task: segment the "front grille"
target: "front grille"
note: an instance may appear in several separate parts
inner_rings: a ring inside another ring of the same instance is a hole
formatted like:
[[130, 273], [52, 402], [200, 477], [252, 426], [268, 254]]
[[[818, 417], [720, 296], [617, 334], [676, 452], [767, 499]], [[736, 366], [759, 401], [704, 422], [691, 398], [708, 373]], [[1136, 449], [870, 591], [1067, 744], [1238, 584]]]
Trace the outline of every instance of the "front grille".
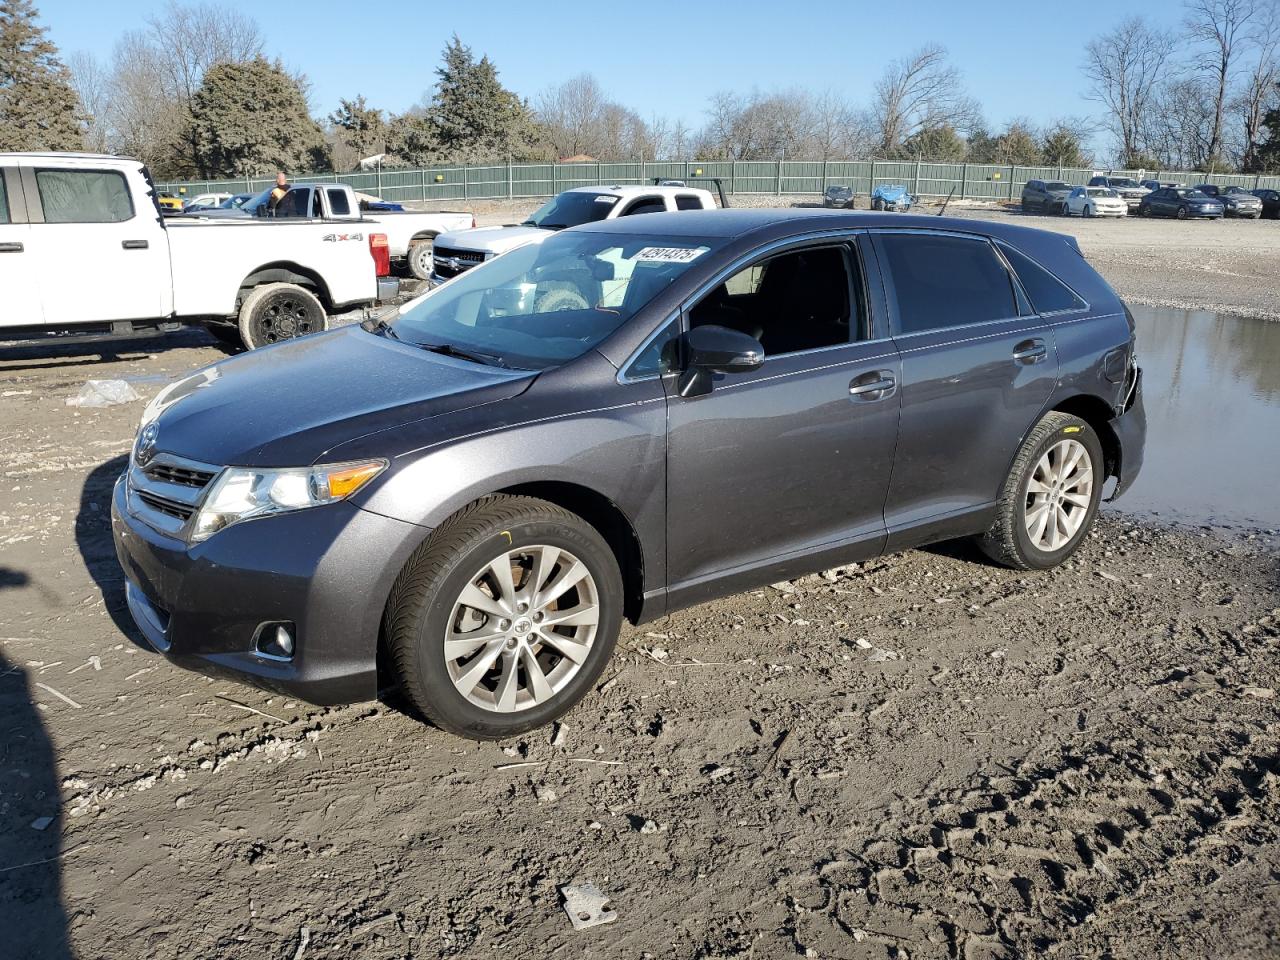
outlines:
[[144, 474], [149, 478], [157, 481], [177, 484], [202, 489], [216, 476], [213, 472], [196, 469], [163, 462], [154, 462], [144, 469]]
[[436, 246], [433, 251], [433, 262], [434, 272], [439, 276], [445, 278], [451, 278], [477, 264], [484, 262], [486, 254], [479, 251], [460, 250]]
[[194, 507], [159, 495], [145, 490], [139, 490], [137, 493], [139, 500], [150, 508], [162, 514], [185, 522], [194, 514]]

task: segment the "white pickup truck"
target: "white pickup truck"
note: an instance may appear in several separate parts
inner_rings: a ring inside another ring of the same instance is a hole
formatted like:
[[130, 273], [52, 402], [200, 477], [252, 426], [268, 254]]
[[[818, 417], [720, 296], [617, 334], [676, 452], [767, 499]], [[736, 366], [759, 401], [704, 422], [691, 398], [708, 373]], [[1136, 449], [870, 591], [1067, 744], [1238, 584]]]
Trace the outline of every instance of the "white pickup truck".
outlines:
[[[529, 218], [520, 224], [464, 230], [440, 234], [434, 241], [432, 283], [441, 283], [482, 262], [522, 246], [541, 242], [559, 230], [587, 223], [640, 214], [686, 210], [716, 209], [716, 200], [708, 190], [689, 187], [682, 182], [660, 181], [650, 186], [606, 186], [573, 188], [553, 197]], [[722, 206], [728, 206], [720, 181], [716, 179]]]
[[214, 228], [192, 218], [161, 218], [150, 176], [138, 161], [103, 155], [0, 153], [0, 341], [76, 337], [83, 339], [146, 335], [200, 322], [221, 339], [251, 348], [325, 329], [331, 314], [396, 296], [398, 282], [392, 278], [385, 234], [307, 221], [271, 224], [250, 220], [226, 220]]
[[403, 263], [417, 279], [428, 280], [432, 271], [432, 241], [441, 233], [476, 227], [473, 213], [454, 211], [364, 210], [364, 205], [349, 185], [337, 183], [291, 185], [273, 210], [268, 202], [273, 188], [269, 188], [237, 208], [193, 211], [196, 215], [210, 219], [267, 218], [277, 220], [309, 219], [348, 224], [357, 223], [367, 229], [374, 229], [387, 236], [392, 262]]

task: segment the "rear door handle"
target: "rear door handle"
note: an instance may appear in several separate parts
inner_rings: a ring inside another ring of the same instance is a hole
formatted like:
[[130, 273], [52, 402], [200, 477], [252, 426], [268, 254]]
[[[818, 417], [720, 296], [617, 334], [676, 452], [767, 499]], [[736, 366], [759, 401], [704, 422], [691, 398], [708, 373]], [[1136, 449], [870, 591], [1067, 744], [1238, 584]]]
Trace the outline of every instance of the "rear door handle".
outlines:
[[1015, 361], [1024, 364], [1037, 364], [1043, 362], [1047, 357], [1047, 346], [1042, 339], [1036, 338], [1020, 342], [1014, 349], [1012, 356]]
[[0, 253], [20, 253], [24, 251], [24, 245], [20, 242], [4, 242], [0, 244]]
[[896, 388], [896, 380], [890, 371], [874, 371], [855, 378], [849, 385], [849, 395], [851, 400], [861, 402], [873, 402], [885, 399], [892, 396]]
[[122, 241], [122, 247], [127, 250], [140, 249], [147, 249], [149, 246], [148, 240], [126, 240]]

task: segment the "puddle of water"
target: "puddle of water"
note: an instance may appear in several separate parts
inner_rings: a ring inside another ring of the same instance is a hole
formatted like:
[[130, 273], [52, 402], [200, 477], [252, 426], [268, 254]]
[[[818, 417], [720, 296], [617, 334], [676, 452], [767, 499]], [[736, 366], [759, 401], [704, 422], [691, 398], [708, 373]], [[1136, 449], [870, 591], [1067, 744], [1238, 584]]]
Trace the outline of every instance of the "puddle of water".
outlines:
[[1130, 305], [1137, 324], [1138, 357], [1144, 372], [1144, 394], [1148, 423], [1145, 464], [1135, 485], [1114, 505], [1123, 512], [1152, 514], [1178, 522], [1280, 528], [1280, 323], [1210, 313]]

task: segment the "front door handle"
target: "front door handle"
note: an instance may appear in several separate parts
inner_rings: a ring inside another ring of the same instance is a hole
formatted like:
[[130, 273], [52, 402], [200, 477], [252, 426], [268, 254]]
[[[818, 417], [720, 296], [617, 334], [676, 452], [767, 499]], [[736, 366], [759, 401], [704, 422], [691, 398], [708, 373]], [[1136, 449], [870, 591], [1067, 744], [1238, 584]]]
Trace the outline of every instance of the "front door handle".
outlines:
[[1014, 349], [1012, 356], [1015, 361], [1028, 365], [1042, 363], [1047, 357], [1047, 347], [1043, 339], [1035, 338], [1020, 342]]
[[147, 249], [149, 246], [148, 240], [126, 240], [122, 241], [122, 247], [127, 250], [142, 249]]
[[24, 245], [20, 242], [4, 242], [0, 244], [0, 253], [20, 253], [24, 251]]
[[892, 396], [896, 388], [896, 380], [890, 371], [874, 371], [855, 378], [849, 385], [849, 395], [851, 400], [862, 402], [873, 402], [885, 399]]

